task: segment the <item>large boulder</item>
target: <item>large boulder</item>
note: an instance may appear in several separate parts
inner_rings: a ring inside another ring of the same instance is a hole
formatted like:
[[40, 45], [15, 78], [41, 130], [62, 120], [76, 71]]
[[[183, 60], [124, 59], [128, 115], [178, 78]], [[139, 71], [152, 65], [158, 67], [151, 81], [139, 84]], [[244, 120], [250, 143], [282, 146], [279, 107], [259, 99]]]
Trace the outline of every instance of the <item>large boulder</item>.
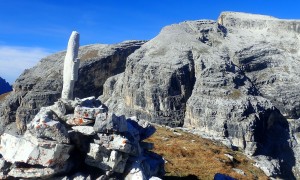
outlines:
[[64, 164], [69, 157], [69, 152], [73, 146], [65, 144], [59, 144], [56, 142], [38, 138], [29, 134], [24, 137], [18, 137], [4, 133], [1, 137], [1, 147], [0, 152], [5, 160], [12, 163], [19, 162], [26, 163], [32, 165], [41, 165], [45, 167], [51, 167], [58, 164]]
[[56, 141], [59, 143], [63, 143], [67, 144], [70, 142], [68, 133], [66, 128], [58, 119], [57, 115], [48, 107], [42, 107], [40, 111], [30, 123], [28, 123], [27, 127], [28, 133], [32, 133], [35, 137], [40, 138], [44, 138]]

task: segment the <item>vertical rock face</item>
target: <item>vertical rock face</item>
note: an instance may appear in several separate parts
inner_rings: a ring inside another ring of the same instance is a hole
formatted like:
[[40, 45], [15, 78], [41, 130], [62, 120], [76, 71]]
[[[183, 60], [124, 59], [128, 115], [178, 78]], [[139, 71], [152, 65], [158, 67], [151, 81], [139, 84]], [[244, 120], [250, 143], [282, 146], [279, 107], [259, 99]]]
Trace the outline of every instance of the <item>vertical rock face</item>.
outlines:
[[[164, 33], [172, 28], [165, 28], [162, 33], [138, 50], [131, 56], [128, 59], [125, 72], [122, 74], [111, 78], [105, 83], [106, 91], [105, 89], [102, 99], [108, 103], [110, 107], [120, 112], [125, 111], [124, 113], [130, 115], [137, 115], [138, 117], [162, 124], [166, 124], [172, 126], [183, 126], [184, 114], [187, 100], [191, 94], [195, 80], [194, 57], [191, 49], [190, 38], [180, 37], [184, 31], [173, 31], [173, 38], [172, 34]], [[170, 37], [175, 39], [172, 43]], [[110, 96], [117, 96], [120, 98], [115, 98]]]
[[[63, 84], [63, 69], [64, 59], [66, 52], [60, 52], [44, 58], [34, 67], [28, 70], [25, 70], [21, 76], [16, 81], [14, 85], [14, 90], [2, 103], [3, 106], [0, 107], [0, 132], [8, 131], [12, 133], [26, 128], [26, 124], [39, 112], [40, 107], [52, 105], [61, 95]], [[79, 76], [74, 88], [74, 96], [81, 98], [91, 96], [99, 96], [102, 92], [104, 83], [108, 77], [124, 72], [125, 68], [126, 58], [143, 44], [145, 41], [127, 41], [125, 42], [113, 45], [103, 45], [99, 44], [84, 46], [79, 49], [78, 56], [81, 62], [79, 69]]]
[[274, 166], [274, 174], [269, 175], [289, 178], [300, 177], [297, 173], [299, 168], [299, 156], [297, 151], [299, 145], [294, 136], [300, 129], [297, 122], [299, 117], [300, 97], [299, 71], [300, 63], [299, 59], [300, 37], [300, 21], [290, 20], [282, 20], [267, 16], [246, 14], [242, 13], [225, 12], [220, 15], [218, 22], [210, 21], [189, 21], [165, 27], [158, 36], [146, 43], [138, 50], [128, 58], [125, 73], [109, 78], [104, 85], [104, 92], [101, 98], [108, 106], [121, 114], [132, 115], [155, 122], [175, 126], [183, 126], [191, 128], [197, 128], [200, 133], [219, 139], [228, 139], [232, 145], [244, 149], [248, 155], [264, 155], [278, 160], [279, 166]]
[[6, 80], [0, 77], [0, 95], [8, 92], [12, 91], [12, 86], [7, 82], [6, 81]]
[[76, 80], [77, 82], [78, 76], [78, 72], [80, 60], [78, 59], [79, 41], [79, 33], [75, 31], [73, 31], [71, 35], [69, 40], [66, 54], [64, 62], [63, 81], [62, 99], [73, 99], [73, 91]]

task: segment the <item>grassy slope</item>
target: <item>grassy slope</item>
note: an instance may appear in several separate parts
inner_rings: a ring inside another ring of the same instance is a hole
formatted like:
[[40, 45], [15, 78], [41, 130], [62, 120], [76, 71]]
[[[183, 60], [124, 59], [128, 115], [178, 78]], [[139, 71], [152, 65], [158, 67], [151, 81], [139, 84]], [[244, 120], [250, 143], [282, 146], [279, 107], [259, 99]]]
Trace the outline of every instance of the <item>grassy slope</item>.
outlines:
[[[157, 131], [154, 135], [147, 140], [147, 141], [155, 144], [154, 152], [163, 156], [167, 162], [165, 165], [166, 173], [166, 177], [163, 179], [212, 179], [216, 173], [222, 173], [238, 179], [268, 179], [266, 175], [259, 169], [253, 166], [254, 162], [240, 152], [232, 150], [217, 142], [202, 138], [198, 136], [180, 131], [174, 133], [173, 131], [160, 127], [156, 127]], [[235, 172], [232, 168], [237, 168], [243, 170], [246, 175], [241, 175]], [[232, 161], [226, 156], [223, 154], [231, 154], [235, 159]]]

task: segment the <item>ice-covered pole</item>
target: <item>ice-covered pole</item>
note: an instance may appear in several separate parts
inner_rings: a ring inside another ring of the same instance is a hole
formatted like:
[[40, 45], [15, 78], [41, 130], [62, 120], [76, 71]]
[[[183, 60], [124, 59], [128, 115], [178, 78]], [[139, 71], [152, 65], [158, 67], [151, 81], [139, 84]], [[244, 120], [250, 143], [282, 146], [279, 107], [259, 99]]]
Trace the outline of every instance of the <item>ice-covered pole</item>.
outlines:
[[74, 85], [78, 78], [78, 72], [80, 60], [78, 59], [79, 41], [79, 33], [75, 31], [73, 31], [69, 39], [68, 44], [67, 50], [64, 62], [63, 78], [63, 82], [62, 99], [68, 99], [72, 100], [73, 98], [73, 93]]

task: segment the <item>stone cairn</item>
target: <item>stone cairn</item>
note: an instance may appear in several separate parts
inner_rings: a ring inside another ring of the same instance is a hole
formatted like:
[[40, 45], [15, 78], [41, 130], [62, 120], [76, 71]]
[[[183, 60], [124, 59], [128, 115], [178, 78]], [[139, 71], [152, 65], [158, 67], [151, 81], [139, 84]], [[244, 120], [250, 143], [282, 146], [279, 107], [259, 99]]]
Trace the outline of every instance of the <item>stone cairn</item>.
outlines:
[[0, 152], [2, 157], [0, 161], [1, 179], [10, 178], [43, 178], [58, 177], [72, 180], [72, 176], [63, 176], [74, 172], [82, 172], [75, 175], [87, 178], [94, 179], [107, 179], [111, 177], [118, 179], [154, 179], [154, 176], [162, 176], [164, 173], [164, 162], [162, 157], [150, 151], [153, 147], [152, 143], [142, 142], [156, 131], [154, 127], [146, 121], [133, 118], [127, 119], [123, 116], [117, 116], [112, 113], [108, 113], [107, 109], [99, 100], [93, 97], [83, 99], [67, 100], [61, 99], [51, 106], [42, 108], [32, 121], [27, 126], [27, 130], [23, 136], [16, 136], [5, 133], [1, 136], [1, 145]]
[[[142, 142], [155, 132], [155, 128], [146, 121], [133, 118], [126, 119], [125, 116], [117, 116], [113, 113], [109, 113], [107, 107], [98, 99], [91, 97], [73, 100], [73, 87], [77, 77], [79, 64], [75, 65], [74, 63], [78, 53], [79, 35], [77, 32], [73, 32], [69, 40], [68, 51], [73, 51], [67, 55], [65, 61], [71, 61], [70, 69], [64, 68], [64, 88], [61, 98], [51, 106], [41, 108], [38, 114], [27, 124], [27, 128], [23, 136], [12, 135], [7, 133], [1, 134], [0, 155], [0, 179], [53, 179], [62, 180], [75, 179], [79, 180], [96, 179], [124, 179], [128, 180], [145, 179], [160, 179], [156, 176], [164, 176], [164, 161], [162, 157], [150, 151], [153, 147], [152, 143]], [[70, 77], [65, 79], [65, 75]]]

